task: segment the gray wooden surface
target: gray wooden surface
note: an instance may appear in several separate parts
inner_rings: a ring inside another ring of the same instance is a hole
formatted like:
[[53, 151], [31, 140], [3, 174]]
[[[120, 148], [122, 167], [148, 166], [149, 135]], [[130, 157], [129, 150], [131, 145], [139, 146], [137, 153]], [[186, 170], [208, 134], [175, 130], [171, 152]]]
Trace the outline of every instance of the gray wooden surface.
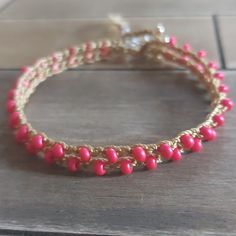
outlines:
[[[162, 165], [155, 171], [138, 171], [130, 176], [111, 175], [100, 178], [84, 174], [72, 175], [58, 167], [47, 167], [40, 160], [28, 156], [22, 147], [15, 144], [11, 133], [6, 124], [6, 115], [4, 111], [7, 90], [19, 74], [18, 68], [23, 64], [31, 63], [38, 57], [90, 38], [115, 37], [114, 33], [107, 26], [103, 18], [110, 12], [117, 12], [130, 17], [133, 26], [152, 26], [161, 21], [166, 24], [170, 32], [177, 36], [181, 43], [188, 41], [197, 49], [206, 49], [211, 59], [217, 61], [226, 73], [226, 81], [231, 87], [230, 97], [236, 100], [236, 79], [234, 47], [234, 27], [235, 17], [226, 15], [236, 15], [236, 1], [196, 1], [151, 1], [122, 1], [110, 0], [94, 1], [66, 0], [34, 1], [26, 0], [14, 1], [0, 0], [0, 105], [2, 109], [0, 117], [0, 235], [145, 235], [221, 235], [236, 236], [236, 177], [235, 166], [236, 111], [227, 114], [225, 126], [219, 129], [218, 138], [215, 142], [204, 144], [204, 150], [199, 154], [190, 154], [181, 162]], [[144, 62], [137, 62], [133, 64], [117, 64], [95, 65], [62, 74], [42, 84], [31, 100], [26, 114], [37, 129], [47, 132], [51, 136], [75, 144], [89, 143], [96, 144], [151, 142], [170, 137], [182, 130], [194, 126], [203, 120], [208, 110], [208, 104], [204, 92], [197, 85], [189, 74], [183, 71], [151, 65]]]
[[[44, 20], [40, 20], [6, 20], [0, 21], [0, 68], [18, 68], [25, 64], [30, 64], [40, 57], [47, 55], [56, 51], [72, 45], [76, 45], [87, 40], [96, 40], [103, 39], [107, 37], [116, 38], [120, 36], [114, 29], [107, 19], [62, 19]], [[220, 64], [219, 56], [215, 34], [214, 23], [212, 17], [161, 17], [145, 18], [138, 17], [134, 18], [129, 18], [133, 29], [155, 28], [158, 22], [163, 23], [167, 30], [167, 34], [175, 35], [180, 43], [191, 42], [191, 45], [197, 50], [205, 49], [208, 53], [208, 57], [215, 60]], [[117, 64], [112, 63], [100, 65], [91, 65], [91, 69], [99, 68], [108, 69], [121, 69], [144, 68], [157, 68], [158, 65], [138, 61], [135, 66], [131, 64]], [[200, 37], [199, 32], [207, 36], [205, 37]]]
[[[200, 154], [191, 154], [182, 162], [159, 166], [159, 170], [152, 172], [144, 171], [136, 172], [130, 176], [109, 176], [102, 178], [84, 175], [72, 176], [60, 168], [49, 168], [35, 158], [28, 157], [21, 147], [15, 145], [9, 130], [6, 126], [5, 115], [1, 112], [1, 121], [0, 204], [0, 226], [4, 229], [16, 229], [38, 231], [74, 232], [96, 234], [149, 235], [209, 235], [236, 235], [236, 206], [235, 137], [235, 111], [227, 115], [227, 125], [219, 130], [219, 137], [216, 142], [204, 144], [204, 151]], [[73, 71], [65, 74], [49, 81], [41, 86], [28, 107], [27, 111], [30, 121], [39, 129], [45, 131], [53, 137], [60, 137], [73, 143], [81, 143], [89, 141], [94, 144], [133, 142], [137, 141], [150, 142], [157, 139], [171, 136], [182, 129], [194, 126], [202, 120], [207, 110], [207, 103], [204, 98], [204, 94], [184, 72], [132, 71], [120, 71], [115, 73], [110, 71]], [[0, 88], [1, 105], [2, 107], [6, 92], [16, 74], [12, 72], [1, 72]], [[232, 98], [236, 97], [236, 86], [235, 73], [228, 73], [227, 81], [232, 87]]]
[[169, 16], [190, 16], [194, 15], [203, 16], [207, 16], [215, 14], [224, 14], [222, 15], [231, 14], [229, 15], [235, 14], [236, 8], [235, 0], [182, 0], [178, 1], [172, 0], [144, 0], [146, 1], [138, 0], [101, 0], [97, 1], [91, 0], [42, 0], [38, 1], [30, 0], [8, 0], [9, 2], [8, 7], [2, 11], [0, 18], [5, 19], [38, 19], [79, 18], [89, 18], [106, 17], [108, 13], [122, 13], [124, 16], [129, 17], [137, 16], [144, 17]]

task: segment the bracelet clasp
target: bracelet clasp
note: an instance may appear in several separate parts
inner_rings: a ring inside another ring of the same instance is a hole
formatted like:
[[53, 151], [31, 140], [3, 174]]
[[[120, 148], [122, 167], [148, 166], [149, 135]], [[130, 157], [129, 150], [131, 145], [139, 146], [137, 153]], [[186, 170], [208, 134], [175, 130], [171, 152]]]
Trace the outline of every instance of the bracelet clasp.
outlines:
[[152, 30], [147, 30], [131, 31], [131, 28], [128, 22], [125, 20], [119, 15], [110, 15], [109, 18], [113, 24], [117, 27], [120, 33], [121, 37], [120, 45], [119, 45], [123, 50], [125, 54], [129, 54], [135, 57], [137, 56], [138, 57], [142, 56], [147, 57], [152, 59], [158, 57], [158, 50], [159, 52], [162, 46], [162, 42], [168, 42], [168, 36], [164, 36], [165, 29], [163, 25], [158, 23], [156, 28]]

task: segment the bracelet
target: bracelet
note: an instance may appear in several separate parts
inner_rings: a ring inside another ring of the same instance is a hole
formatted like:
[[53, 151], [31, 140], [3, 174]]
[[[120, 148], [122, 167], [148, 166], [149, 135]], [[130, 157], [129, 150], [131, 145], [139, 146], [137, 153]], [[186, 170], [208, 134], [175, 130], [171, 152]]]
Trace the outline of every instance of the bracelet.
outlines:
[[[134, 169], [140, 169], [140, 167], [150, 170], [156, 169], [159, 164], [171, 161], [178, 161], [182, 159], [182, 154], [201, 151], [203, 141], [210, 141], [215, 139], [217, 135], [215, 129], [224, 124], [224, 113], [232, 109], [234, 104], [227, 96], [229, 89], [223, 82], [224, 78], [224, 74], [218, 70], [218, 66], [215, 62], [207, 61], [205, 50], [194, 52], [189, 44], [178, 46], [175, 37], [169, 37], [164, 35], [164, 27], [159, 24], [157, 28], [153, 30], [144, 30], [135, 32], [131, 32], [128, 24], [120, 18], [114, 18], [113, 20], [123, 33], [122, 38], [118, 40], [104, 40], [97, 42], [89, 42], [57, 52], [50, 56], [38, 60], [33, 65], [22, 68], [22, 73], [8, 93], [8, 97], [6, 107], [9, 114], [8, 123], [13, 130], [17, 142], [24, 145], [29, 154], [38, 156], [44, 159], [47, 164], [57, 164], [65, 167], [71, 172], [77, 172], [81, 170], [93, 171], [96, 175], [101, 176], [119, 169], [122, 174], [131, 174]], [[196, 127], [179, 133], [176, 137], [161, 141], [160, 143], [127, 145], [111, 145], [103, 147], [98, 146], [84, 145], [78, 146], [70, 145], [64, 142], [50, 138], [44, 133], [35, 130], [27, 120], [24, 109], [30, 97], [35, 91], [38, 85], [50, 77], [71, 68], [75, 68], [79, 66], [108, 60], [117, 56], [142, 57], [155, 63], [166, 62], [178, 65], [189, 70], [198, 80], [204, 87], [209, 94], [211, 99], [211, 111], [207, 116], [205, 120]]]

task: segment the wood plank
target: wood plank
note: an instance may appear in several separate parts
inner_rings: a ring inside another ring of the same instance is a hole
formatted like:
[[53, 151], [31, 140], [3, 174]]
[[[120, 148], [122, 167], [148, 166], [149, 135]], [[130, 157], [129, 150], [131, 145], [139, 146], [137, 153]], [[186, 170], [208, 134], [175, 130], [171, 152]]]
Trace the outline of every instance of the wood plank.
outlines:
[[235, 43], [236, 31], [235, 27], [236, 21], [236, 16], [221, 16], [223, 17], [218, 17], [218, 20], [220, 29], [222, 46], [223, 47], [226, 65], [227, 68], [230, 69], [235, 69], [236, 67], [236, 54]]
[[13, 1], [9, 0], [0, 0], [0, 15], [3, 10], [4, 12], [4, 9], [8, 7], [8, 5], [9, 7], [12, 2], [13, 4]]
[[235, 14], [236, 6], [234, 0], [217, 0], [217, 4], [215, 0], [190, 0], [171, 1], [161, 0], [148, 0], [144, 1], [140, 0], [125, 0], [121, 1], [117, 0], [103, 0], [97, 1], [89, 0], [85, 1], [81, 0], [56, 0], [52, 1], [44, 0], [37, 1], [27, 0], [23, 0], [19, 1], [16, 1], [1, 14], [0, 17], [6, 19], [48, 19], [71, 18], [89, 18], [106, 17], [107, 14], [112, 12], [119, 13], [128, 17], [134, 17], [138, 16], [142, 17], [171, 16], [189, 16], [194, 15], [207, 16], [215, 14]]
[[[19, 21], [10, 20], [4, 21], [0, 21], [0, 55], [0, 68], [18, 68], [24, 65], [30, 64], [40, 57], [48, 55], [56, 50], [63, 49], [72, 45], [80, 43], [87, 40], [92, 40], [103, 39], [107, 37], [118, 37], [117, 32], [114, 32], [113, 27], [109, 27], [107, 21], [103, 19], [85, 20], [74, 19], [72, 20], [43, 20], [27, 21], [23, 20]], [[158, 22], [162, 22], [167, 27], [167, 34], [175, 35], [178, 38], [180, 45], [186, 42], [190, 42], [195, 50], [206, 49], [210, 59], [215, 60], [220, 64], [214, 32], [214, 29], [211, 17], [188, 17], [175, 17], [171, 18], [167, 17], [157, 17], [155, 18], [131, 18], [130, 21], [134, 29], [155, 28]], [[103, 65], [94, 65], [90, 68], [122, 69], [128, 68], [132, 69], [139, 65], [139, 69], [144, 68], [160, 68], [160, 65], [155, 64], [145, 63], [141, 61], [125, 64], [112, 63]], [[202, 35], [198, 35], [200, 31]]]
[[[235, 143], [236, 111], [227, 114], [225, 127], [219, 129], [218, 138], [215, 142], [204, 144], [204, 151], [199, 154], [190, 154], [182, 162], [163, 165], [156, 171], [138, 171], [130, 176], [109, 176], [102, 178], [83, 175], [71, 176], [61, 169], [56, 167], [47, 167], [38, 160], [27, 156], [20, 146], [15, 145], [9, 130], [6, 126], [6, 115], [0, 112], [0, 229], [58, 232], [113, 235], [236, 235], [236, 187], [235, 156], [236, 148]], [[204, 98], [204, 92], [197, 87], [188, 74], [180, 72], [136, 71], [73, 71], [51, 79], [41, 86], [29, 104], [27, 111], [30, 121], [38, 128], [55, 137], [60, 137], [73, 143], [88, 141], [95, 144], [100, 143], [147, 142], [171, 136], [183, 129], [191, 127], [202, 121], [207, 111], [208, 104]], [[0, 106], [4, 106], [6, 93], [17, 73], [1, 71], [0, 76]], [[231, 87], [231, 97], [236, 100], [236, 87], [235, 72], [228, 73], [226, 81]]]

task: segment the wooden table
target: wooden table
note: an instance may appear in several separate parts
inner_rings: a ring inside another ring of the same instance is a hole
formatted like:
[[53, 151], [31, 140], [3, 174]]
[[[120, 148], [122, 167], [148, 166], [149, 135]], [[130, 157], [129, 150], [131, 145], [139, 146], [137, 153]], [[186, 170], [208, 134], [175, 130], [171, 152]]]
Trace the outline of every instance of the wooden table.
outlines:
[[[204, 144], [204, 150], [199, 154], [190, 154], [181, 162], [161, 165], [156, 171], [138, 171], [130, 176], [111, 175], [100, 178], [84, 174], [72, 175], [58, 167], [47, 167], [37, 158], [29, 157], [21, 147], [15, 144], [11, 133], [6, 124], [6, 113], [1, 111], [0, 119], [0, 235], [182, 235], [236, 235], [236, 161], [235, 157], [236, 111], [234, 110], [226, 115], [226, 125], [218, 130], [218, 139], [214, 142]], [[199, 88], [189, 73], [178, 68], [165, 68], [144, 62], [128, 63], [111, 63], [86, 67], [67, 72], [49, 80], [40, 86], [26, 110], [29, 119], [36, 128], [55, 138], [59, 138], [74, 144], [90, 143], [99, 144], [153, 142], [173, 136], [181, 130], [195, 126], [203, 120], [208, 110], [208, 104], [204, 91]], [[236, 100], [236, 80], [234, 47], [232, 39], [236, 33], [234, 26], [235, 18], [223, 16], [235, 10], [234, 4], [225, 7], [225, 1], [220, 1], [213, 7], [213, 1], [204, 2], [205, 9], [201, 9], [194, 1], [188, 6], [185, 1], [168, 9], [163, 1], [148, 1], [142, 11], [143, 1], [137, 1], [135, 11], [128, 11], [134, 2], [128, 1], [123, 5], [117, 1], [102, 1], [107, 8], [105, 11], [99, 4], [94, 3], [99, 11], [89, 11], [89, 2], [71, 1], [67, 10], [65, 1], [58, 0], [54, 10], [51, 1], [39, 1], [35, 4], [28, 0], [3, 2], [0, 18], [0, 106], [4, 108], [7, 91], [19, 74], [19, 65], [29, 64], [38, 57], [64, 47], [92, 37], [100, 38], [104, 35], [115, 37], [114, 32], [110, 31], [103, 18], [106, 11], [111, 11], [117, 7], [120, 12], [131, 17], [132, 25], [153, 25], [157, 21], [163, 21], [178, 37], [180, 42], [191, 41], [196, 49], [206, 48], [210, 57], [218, 61], [227, 77], [226, 81], [231, 88], [230, 97]], [[90, 14], [86, 20], [83, 14], [86, 9]], [[160, 7], [156, 14], [152, 8], [158, 6], [158, 2]], [[77, 6], [82, 16], [73, 9]], [[188, 11], [188, 16], [183, 16], [183, 10]], [[37, 9], [46, 9], [41, 14]]]

